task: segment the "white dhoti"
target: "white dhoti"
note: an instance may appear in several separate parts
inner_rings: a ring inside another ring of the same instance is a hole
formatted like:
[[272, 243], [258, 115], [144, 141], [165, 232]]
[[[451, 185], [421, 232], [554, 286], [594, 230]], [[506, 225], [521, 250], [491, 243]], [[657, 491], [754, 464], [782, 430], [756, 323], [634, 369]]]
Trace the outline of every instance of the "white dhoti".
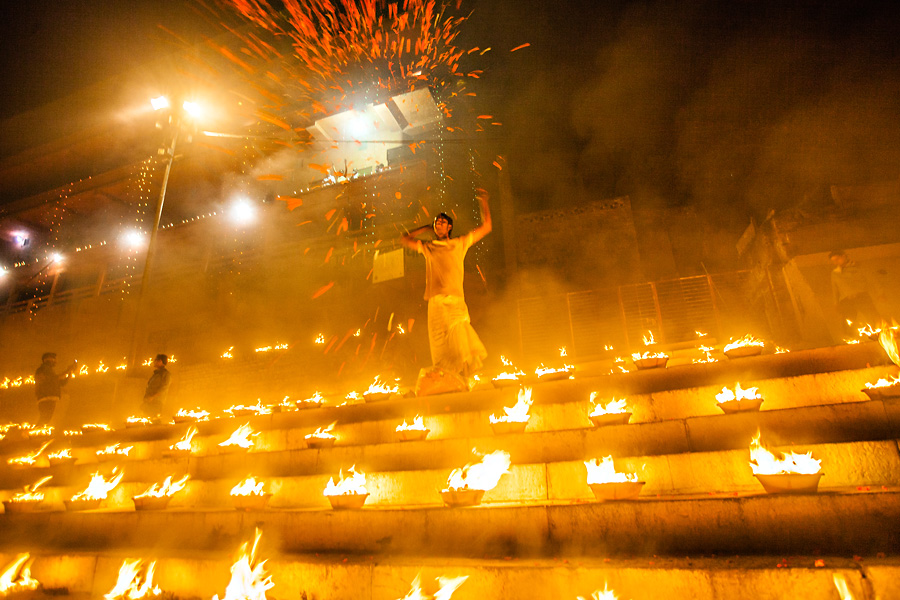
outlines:
[[430, 349], [433, 365], [450, 372], [467, 377], [480, 369], [488, 353], [471, 324], [467, 306], [463, 297], [442, 294], [431, 297], [428, 301], [428, 325]]

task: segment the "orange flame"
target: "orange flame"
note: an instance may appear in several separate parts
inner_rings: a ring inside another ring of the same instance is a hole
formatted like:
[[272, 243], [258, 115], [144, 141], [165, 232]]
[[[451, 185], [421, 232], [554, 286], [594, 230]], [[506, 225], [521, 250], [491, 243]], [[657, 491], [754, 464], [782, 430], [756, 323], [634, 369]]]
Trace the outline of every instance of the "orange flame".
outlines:
[[630, 474], [620, 473], [615, 470], [614, 463], [611, 455], [603, 458], [602, 463], [598, 462], [597, 458], [584, 462], [587, 469], [587, 484], [593, 484], [614, 483], [618, 482], [637, 481], [637, 475], [633, 473]]
[[529, 410], [532, 404], [532, 387], [526, 387], [519, 390], [517, 398], [517, 403], [511, 407], [504, 407], [505, 415], [498, 417], [494, 414], [490, 415], [490, 422], [493, 424], [503, 422], [515, 422], [520, 423], [528, 421], [530, 417]]
[[153, 585], [153, 579], [156, 562], [151, 562], [144, 568], [142, 559], [126, 559], [119, 571], [117, 581], [112, 590], [103, 596], [108, 600], [118, 600], [123, 599], [136, 600], [150, 596], [157, 596], [162, 593], [158, 586]]
[[172, 481], [172, 476], [168, 476], [161, 484], [155, 483], [142, 494], [135, 496], [135, 498], [152, 497], [156, 498], [172, 496], [185, 487], [186, 483], [190, 478], [189, 474], [176, 481]]
[[749, 463], [754, 474], [784, 474], [788, 473], [811, 474], [819, 473], [821, 461], [813, 458], [811, 453], [797, 454], [793, 452], [785, 455], [780, 459], [760, 444], [761, 433], [758, 431], [756, 436], [751, 440], [750, 451], [751, 459]]
[[433, 594], [423, 592], [421, 584], [421, 574], [418, 574], [412, 583], [410, 592], [400, 600], [449, 600], [454, 592], [468, 579], [468, 576], [462, 576], [453, 578], [439, 577], [434, 581], [438, 588]]
[[342, 469], [339, 475], [339, 480], [336, 484], [334, 479], [330, 478], [323, 493], [326, 496], [353, 495], [360, 495], [368, 493], [365, 487], [366, 481], [366, 475], [361, 472], [355, 472], [355, 465], [348, 468], [348, 477], [344, 477]]
[[462, 468], [458, 468], [452, 471], [448, 479], [447, 490], [462, 490], [467, 489], [488, 491], [495, 488], [503, 474], [508, 473], [511, 462], [509, 454], [501, 449], [483, 457], [481, 462], [468, 464]]
[[[257, 528], [254, 541], [248, 552], [248, 543], [243, 543], [238, 552], [238, 558], [231, 568], [232, 577], [221, 600], [266, 600], [265, 592], [274, 586], [271, 577], [266, 572], [264, 566], [266, 561], [257, 562], [256, 554], [261, 536], [261, 532]], [[212, 600], [219, 600], [218, 594]]]
[[30, 558], [30, 553], [21, 553], [16, 558], [0, 575], [0, 595], [5, 595], [23, 591], [29, 591], [34, 590], [38, 587], [39, 582], [31, 577], [30, 569], [34, 559]]
[[117, 469], [113, 469], [111, 479], [107, 481], [99, 472], [93, 473], [91, 481], [86, 489], [71, 497], [72, 501], [85, 500], [98, 500], [106, 499], [109, 492], [119, 484], [123, 478], [124, 472], [117, 472]]

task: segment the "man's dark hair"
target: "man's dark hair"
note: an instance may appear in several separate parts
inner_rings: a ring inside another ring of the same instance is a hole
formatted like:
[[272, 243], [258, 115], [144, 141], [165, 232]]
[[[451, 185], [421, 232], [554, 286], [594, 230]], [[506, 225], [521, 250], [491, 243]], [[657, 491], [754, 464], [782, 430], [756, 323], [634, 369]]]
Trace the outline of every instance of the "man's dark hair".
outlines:
[[835, 250], [830, 251], [829, 258], [832, 258], [838, 256], [847, 256], [845, 251], [841, 249], [835, 249]]
[[42, 355], [41, 359], [43, 363], [44, 362], [49, 358], [56, 358], [57, 354], [53, 352], [46, 352]]
[[448, 232], [448, 238], [452, 233], [453, 223], [453, 219], [447, 214], [442, 212], [435, 217], [434, 222], [441, 218], [445, 219], [449, 223], [450, 229]]
[[155, 358], [155, 360], [161, 360], [163, 363], [163, 365], [167, 365], [169, 357], [165, 354], [157, 354]]

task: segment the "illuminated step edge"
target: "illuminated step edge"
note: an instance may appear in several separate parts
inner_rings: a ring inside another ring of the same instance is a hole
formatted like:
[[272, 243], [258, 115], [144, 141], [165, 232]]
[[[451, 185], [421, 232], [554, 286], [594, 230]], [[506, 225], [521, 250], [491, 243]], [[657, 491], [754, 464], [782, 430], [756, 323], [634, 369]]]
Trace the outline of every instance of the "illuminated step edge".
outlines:
[[511, 505], [456, 509], [433, 507], [338, 511], [276, 511], [245, 513], [234, 511], [193, 511], [56, 513], [10, 515], [0, 519], [0, 536], [4, 548], [26, 548], [39, 552], [53, 549], [129, 552], [147, 548], [171, 552], [215, 551], [232, 552], [256, 526], [264, 527], [270, 546], [283, 553], [341, 553], [367, 555], [488, 557], [583, 556], [642, 556], [739, 555], [788, 556], [821, 554], [873, 556], [877, 553], [900, 555], [900, 541], [890, 524], [900, 522], [900, 491], [859, 494], [760, 495], [741, 497], [715, 497], [528, 506]]
[[[322, 598], [333, 600], [380, 600], [404, 597], [412, 580], [421, 572], [424, 581], [441, 576], [465, 576], [469, 577], [453, 596], [454, 600], [516, 600], [524, 598], [576, 599], [608, 585], [621, 599], [648, 600], [666, 597], [702, 600], [778, 598], [838, 599], [832, 578], [836, 574], [844, 579], [855, 598], [865, 598], [863, 590], [871, 590], [876, 598], [900, 598], [900, 568], [896, 562], [866, 558], [860, 564], [840, 558], [823, 557], [824, 567], [813, 567], [815, 557], [794, 557], [783, 567], [780, 557], [712, 559], [600, 560], [585, 559], [505, 560], [429, 560], [350, 557], [345, 563], [309, 556], [269, 558], [265, 566], [275, 585], [268, 594], [276, 598]], [[82, 554], [36, 555], [31, 574], [48, 589], [65, 589], [71, 594], [99, 598], [113, 589], [122, 556]], [[154, 580], [164, 592], [180, 598], [221, 596], [231, 576], [228, 558], [174, 558], [147, 553], [141, 557], [157, 561]], [[0, 566], [11, 561], [16, 555], [0, 553]], [[261, 558], [268, 558], [264, 532]]]
[[[639, 480], [646, 482], [640, 496], [649, 501], [659, 495], [730, 493], [762, 493], [763, 489], [748, 466], [749, 449], [709, 452], [684, 453], [653, 456], [614, 456], [617, 472], [637, 474]], [[819, 490], [869, 488], [877, 492], [883, 486], [896, 486], [900, 479], [900, 461], [895, 440], [886, 441], [807, 445], [788, 448], [771, 448], [772, 451], [812, 452], [813, 457], [822, 461], [823, 475], [819, 484]], [[330, 505], [322, 493], [329, 478], [337, 476], [338, 468], [329, 473], [305, 476], [267, 478], [248, 461], [233, 477], [210, 480], [190, 480], [185, 489], [173, 496], [169, 509], [231, 508], [229, 492], [249, 471], [267, 480], [266, 491], [274, 494], [269, 503], [270, 509], [330, 509]], [[586, 482], [586, 468], [582, 460], [542, 463], [514, 464], [496, 487], [485, 494], [484, 504], [592, 501], [594, 497]], [[451, 468], [384, 472], [370, 471], [364, 462], [341, 464], [345, 470], [355, 463], [359, 471], [366, 472], [369, 495], [366, 506], [412, 507], [441, 504], [439, 491], [444, 488]], [[133, 509], [131, 497], [144, 491], [154, 480], [124, 482], [113, 490], [104, 505], [108, 509], [129, 511]], [[49, 484], [41, 489], [45, 492], [44, 510], [62, 510], [62, 500], [81, 490], [74, 487], [54, 487]], [[461, 466], [472, 459], [465, 448], [459, 448], [462, 454], [456, 466]], [[599, 444], [587, 457], [601, 457], [607, 454]], [[0, 491], [0, 499], [5, 500], [14, 494], [15, 490]]]

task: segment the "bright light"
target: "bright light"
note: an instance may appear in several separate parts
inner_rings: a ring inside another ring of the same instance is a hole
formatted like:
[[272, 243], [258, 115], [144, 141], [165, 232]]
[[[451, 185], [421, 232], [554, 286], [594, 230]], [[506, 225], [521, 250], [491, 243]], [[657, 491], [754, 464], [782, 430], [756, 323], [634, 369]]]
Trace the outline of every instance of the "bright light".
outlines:
[[26, 232], [17, 231], [12, 233], [13, 241], [14, 245], [19, 248], [23, 248], [29, 244], [29, 239]]
[[144, 245], [144, 236], [139, 230], [128, 230], [121, 235], [121, 242], [130, 249], [137, 249]]
[[64, 258], [61, 254], [57, 253], [53, 253], [49, 255], [49, 259], [54, 263], [58, 263], [63, 262]]
[[192, 117], [195, 118], [202, 116], [203, 112], [203, 108], [199, 104], [195, 102], [185, 101], [182, 106], [185, 112]]
[[348, 132], [352, 138], [357, 139], [365, 136], [370, 133], [371, 128], [367, 119], [364, 113], [354, 113], [354, 114], [347, 127]]
[[7, 275], [8, 271], [6, 268], [2, 267], [0, 267], [0, 278], [1, 278]]
[[159, 110], [167, 108], [171, 105], [168, 100], [165, 96], [159, 96], [150, 100], [152, 108], [155, 110]]
[[247, 225], [253, 223], [256, 219], [256, 207], [249, 200], [241, 199], [234, 202], [228, 210], [228, 216], [230, 221], [236, 225]]

